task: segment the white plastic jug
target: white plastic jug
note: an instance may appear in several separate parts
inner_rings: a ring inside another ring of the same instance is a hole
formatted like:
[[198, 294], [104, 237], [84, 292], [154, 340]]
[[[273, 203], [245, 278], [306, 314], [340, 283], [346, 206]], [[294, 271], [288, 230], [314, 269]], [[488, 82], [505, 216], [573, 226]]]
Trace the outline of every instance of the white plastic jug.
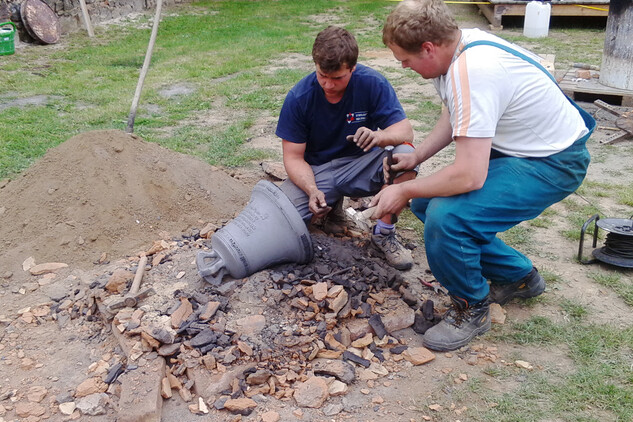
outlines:
[[532, 1], [526, 5], [523, 35], [527, 37], [534, 38], [547, 37], [548, 34], [551, 10], [551, 6], [549, 2]]

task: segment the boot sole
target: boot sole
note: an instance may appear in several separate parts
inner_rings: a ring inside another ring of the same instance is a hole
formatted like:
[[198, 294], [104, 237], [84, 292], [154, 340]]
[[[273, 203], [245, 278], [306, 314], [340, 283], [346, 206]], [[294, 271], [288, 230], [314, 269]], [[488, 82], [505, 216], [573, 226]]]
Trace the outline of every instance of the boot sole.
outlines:
[[451, 343], [436, 343], [429, 341], [425, 338], [423, 338], [423, 345], [429, 349], [440, 352], [446, 352], [455, 350], [461, 348], [467, 344], [475, 337], [489, 331], [491, 327], [490, 323], [490, 319], [488, 319], [488, 323], [481, 327], [473, 331], [470, 336], [464, 339]]

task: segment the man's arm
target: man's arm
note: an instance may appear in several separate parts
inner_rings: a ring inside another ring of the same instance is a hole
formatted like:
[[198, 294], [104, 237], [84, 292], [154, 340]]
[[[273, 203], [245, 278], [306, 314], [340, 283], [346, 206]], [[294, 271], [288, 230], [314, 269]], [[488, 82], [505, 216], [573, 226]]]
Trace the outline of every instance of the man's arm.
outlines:
[[457, 137], [455, 141], [456, 149], [455, 159], [453, 163], [428, 176], [389, 186], [381, 191], [372, 200], [369, 206], [377, 206], [373, 216], [380, 219], [383, 215], [395, 212], [405, 206], [409, 199], [417, 197], [430, 198], [451, 196], [476, 190], [482, 187], [487, 177], [492, 138], [479, 138]]
[[407, 142], [412, 142], [414, 135], [410, 121], [406, 118], [383, 129], [375, 131], [365, 127], [360, 127], [354, 135], [349, 135], [346, 140], [356, 143], [357, 146], [366, 152], [376, 146], [383, 148], [390, 145], [398, 145]]
[[286, 171], [291, 181], [309, 196], [309, 205], [310, 211], [318, 217], [324, 216], [332, 208], [327, 206], [325, 199], [325, 195], [317, 188], [314, 174], [310, 165], [305, 161], [304, 156], [306, 145], [305, 143], [294, 143], [282, 139], [283, 160]]

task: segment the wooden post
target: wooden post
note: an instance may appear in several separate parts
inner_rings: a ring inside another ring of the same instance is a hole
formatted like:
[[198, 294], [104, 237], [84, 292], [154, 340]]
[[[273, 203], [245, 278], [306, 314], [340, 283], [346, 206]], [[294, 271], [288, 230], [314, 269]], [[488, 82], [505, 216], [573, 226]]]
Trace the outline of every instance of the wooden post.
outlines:
[[633, 90], [633, 43], [630, 42], [633, 35], [633, 2], [630, 0], [610, 0], [602, 64], [600, 72], [599, 82], [604, 85], [620, 89], [629, 90]]
[[82, 13], [83, 18], [89, 37], [93, 37], [94, 33], [90, 18], [90, 16], [88, 12], [85, 0], [80, 0], [80, 6]]

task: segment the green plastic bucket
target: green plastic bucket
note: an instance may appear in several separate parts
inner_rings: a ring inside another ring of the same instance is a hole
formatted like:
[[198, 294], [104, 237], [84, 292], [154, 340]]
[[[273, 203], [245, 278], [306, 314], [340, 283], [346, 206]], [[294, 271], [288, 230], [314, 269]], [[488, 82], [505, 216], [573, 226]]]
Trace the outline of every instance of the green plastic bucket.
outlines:
[[14, 54], [15, 50], [14, 41], [14, 37], [16, 30], [15, 25], [11, 22], [0, 23], [0, 55], [9, 55]]

